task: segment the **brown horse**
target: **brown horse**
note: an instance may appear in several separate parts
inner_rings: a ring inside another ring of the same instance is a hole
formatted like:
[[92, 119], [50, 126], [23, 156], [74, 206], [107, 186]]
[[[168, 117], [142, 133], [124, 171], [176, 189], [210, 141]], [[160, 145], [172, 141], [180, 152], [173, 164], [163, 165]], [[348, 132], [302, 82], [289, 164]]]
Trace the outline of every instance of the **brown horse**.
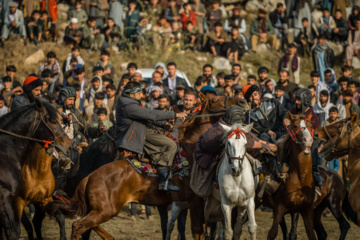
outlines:
[[[158, 179], [155, 177], [149, 177], [139, 173], [126, 161], [116, 161], [103, 166], [92, 173], [79, 184], [73, 197], [70, 205], [61, 201], [55, 201], [49, 204], [47, 207], [51, 213], [60, 210], [67, 216], [71, 216], [78, 215], [83, 217], [73, 223], [72, 235], [72, 239], [78, 239], [86, 230], [93, 229], [108, 239], [113, 238], [98, 225], [107, 221], [118, 214], [124, 205], [130, 202], [134, 202], [147, 205], [160, 206], [165, 206], [169, 204], [173, 201], [189, 201], [192, 231], [195, 239], [202, 239], [204, 233], [203, 222], [204, 224], [203, 204], [203, 200], [194, 194], [189, 185], [190, 181], [189, 177], [185, 177], [181, 180], [178, 176], [173, 177], [174, 183], [180, 187], [180, 192], [166, 192], [158, 190]], [[202, 96], [204, 101], [201, 107], [201, 111], [197, 114], [224, 113], [228, 106], [239, 104], [244, 105], [243, 101], [237, 98], [218, 97], [210, 96]], [[197, 128], [193, 127], [188, 131], [193, 133], [193, 144], [195, 144], [200, 135], [210, 127], [212, 122], [216, 122], [209, 116], [203, 118], [196, 118], [190, 121], [199, 123]], [[188, 159], [190, 166], [192, 163], [192, 158]], [[221, 116], [217, 115], [217, 119]], [[203, 126], [207, 126], [206, 130]]]
[[304, 115], [293, 115], [289, 113], [291, 123], [288, 130], [289, 131], [289, 135], [282, 143], [278, 151], [287, 153], [284, 157], [289, 160], [289, 171], [287, 180], [281, 184], [276, 192], [263, 200], [263, 205], [270, 207], [274, 210], [274, 215], [273, 224], [268, 234], [268, 239], [275, 239], [278, 233], [278, 226], [285, 214], [290, 213], [300, 212], [303, 219], [307, 235], [309, 239], [316, 239], [313, 229], [314, 221], [313, 202], [315, 194], [313, 179], [311, 174], [312, 172], [312, 163], [311, 148], [313, 141], [311, 123]]
[[360, 126], [358, 120], [358, 114], [353, 114], [350, 121], [344, 120], [322, 128], [317, 130], [318, 139], [328, 142], [324, 146], [325, 152], [324, 156], [327, 161], [347, 155], [348, 155], [348, 175], [350, 180], [351, 186], [348, 198], [351, 208], [356, 212], [352, 214], [351, 209], [347, 209], [345, 213], [349, 219], [359, 226], [360, 220], [360, 147]]

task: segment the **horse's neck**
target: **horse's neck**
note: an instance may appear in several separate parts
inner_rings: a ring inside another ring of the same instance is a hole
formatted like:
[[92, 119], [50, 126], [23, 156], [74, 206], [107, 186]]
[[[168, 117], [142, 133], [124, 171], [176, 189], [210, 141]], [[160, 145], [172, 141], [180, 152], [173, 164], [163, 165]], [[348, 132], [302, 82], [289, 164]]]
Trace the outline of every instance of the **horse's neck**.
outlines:
[[[358, 177], [358, 175], [360, 167], [360, 148], [356, 148], [350, 152], [348, 156], [348, 167], [350, 182], [353, 182], [354, 179]], [[360, 132], [358, 135], [351, 140], [350, 145], [351, 146], [355, 146], [360, 144]]]
[[31, 172], [39, 175], [44, 174], [48, 174], [51, 169], [52, 157], [48, 155], [43, 147], [39, 144], [35, 144], [35, 145], [31, 152], [28, 156], [24, 165], [25, 165], [29, 168]]
[[289, 166], [290, 168], [289, 175], [294, 175], [295, 173], [298, 177], [302, 185], [308, 185], [311, 183], [312, 179], [312, 154], [305, 155], [301, 149], [301, 146], [293, 142], [292, 141], [291, 152], [290, 150]]

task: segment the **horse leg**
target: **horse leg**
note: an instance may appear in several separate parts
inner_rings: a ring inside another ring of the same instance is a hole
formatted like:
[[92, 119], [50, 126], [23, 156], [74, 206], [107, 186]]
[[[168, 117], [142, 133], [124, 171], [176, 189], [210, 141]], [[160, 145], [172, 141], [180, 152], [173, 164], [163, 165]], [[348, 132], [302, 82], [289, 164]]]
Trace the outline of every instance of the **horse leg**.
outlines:
[[236, 222], [234, 228], [234, 238], [235, 240], [239, 240], [241, 236], [242, 232], [243, 222], [244, 224], [244, 218], [246, 210], [244, 207], [239, 207], [238, 205], [237, 210], [238, 216], [236, 216]]
[[316, 240], [316, 237], [314, 231], [314, 211], [312, 205], [303, 208], [305, 209], [300, 213], [303, 219], [304, 224], [308, 238], [308, 239], [312, 240]]
[[45, 212], [41, 207], [37, 206], [35, 206], [35, 212], [33, 220], [32, 220], [36, 235], [38, 240], [43, 240], [42, 233], [41, 229], [43, 220], [45, 217]]
[[63, 214], [62, 214], [60, 210], [57, 210], [54, 215], [59, 226], [60, 232], [60, 240], [66, 240], [65, 222], [65, 218]]
[[96, 227], [92, 229], [103, 239], [106, 240], [114, 240], [114, 237], [113, 237], [104, 229], [99, 225]]
[[290, 240], [296, 240], [297, 238], [297, 234], [296, 232], [299, 219], [300, 214], [298, 213], [294, 213], [292, 214], [291, 215], [291, 229], [290, 234], [289, 236]]
[[33, 240], [35, 239], [34, 236], [33, 229], [32, 225], [30, 221], [27, 217], [24, 211], [21, 218], [21, 223], [22, 223], [28, 235], [29, 240]]
[[163, 240], [165, 240], [167, 236], [167, 228], [168, 218], [168, 214], [167, 205], [163, 205], [161, 206], [157, 206], [158, 211], [160, 216], [161, 224], [161, 228], [163, 236]]
[[225, 201], [222, 201], [221, 206], [222, 210], [224, 214], [225, 225], [224, 228], [225, 228], [224, 235], [224, 239], [227, 240], [231, 240], [233, 236], [233, 231], [231, 225], [231, 213], [233, 208], [232, 204]]
[[321, 218], [322, 214], [326, 208], [326, 206], [323, 201], [320, 205], [315, 208], [314, 213], [314, 228], [316, 233], [319, 240], [326, 240], [327, 238], [327, 234], [321, 221]]
[[5, 235], [5, 239], [9, 240], [13, 240], [19, 239], [20, 233], [20, 223], [19, 221], [15, 219], [14, 204], [13, 206], [14, 200], [14, 198], [5, 195], [10, 195], [10, 193], [6, 194], [3, 193], [3, 195], [0, 200], [1, 204], [0, 209], [0, 225], [1, 225]]
[[249, 221], [248, 228], [249, 234], [250, 232], [251, 239], [254, 240], [256, 239], [256, 230], [257, 226], [255, 218], [255, 206], [254, 197], [249, 199], [249, 202], [247, 206], [247, 213]]
[[285, 240], [289, 240], [289, 235], [286, 222], [285, 220], [285, 216], [284, 215], [280, 223], [280, 227], [282, 231], [283, 235], [283, 239]]
[[350, 225], [348, 221], [347, 221], [342, 213], [341, 208], [341, 204], [339, 200], [334, 203], [335, 202], [335, 198], [333, 203], [329, 201], [327, 205], [329, 209], [335, 217], [339, 224], [340, 229], [341, 233], [339, 239], [340, 240], [344, 240], [350, 227]]
[[274, 240], [276, 237], [278, 233], [278, 226], [280, 223], [284, 215], [285, 211], [283, 205], [278, 205], [274, 210], [274, 217], [272, 226], [268, 234], [267, 239], [270, 240]]
[[170, 240], [171, 238], [171, 234], [174, 228], [176, 219], [177, 219], [182, 209], [181, 208], [179, 202], [173, 202], [172, 205], [172, 209], [170, 219], [167, 224], [167, 227], [166, 240]]
[[191, 201], [188, 202], [189, 204], [191, 223], [191, 228], [193, 236], [195, 240], [203, 239], [204, 237], [204, 221], [205, 223], [204, 216], [204, 204], [203, 199], [198, 197], [194, 197]]
[[178, 228], [178, 240], [184, 240], [186, 239], [185, 234], [186, 221], [188, 210], [188, 208], [186, 207], [181, 209], [177, 222]]

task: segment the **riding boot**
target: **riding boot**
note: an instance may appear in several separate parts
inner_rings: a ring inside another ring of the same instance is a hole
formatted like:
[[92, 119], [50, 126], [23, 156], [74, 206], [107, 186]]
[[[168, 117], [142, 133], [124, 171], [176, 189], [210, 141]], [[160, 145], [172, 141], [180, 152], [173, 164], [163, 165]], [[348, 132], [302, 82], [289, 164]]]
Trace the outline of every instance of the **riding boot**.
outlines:
[[323, 184], [323, 180], [319, 173], [319, 170], [317, 162], [313, 160], [312, 163], [312, 173], [315, 186], [321, 187]]
[[172, 184], [170, 180], [169, 179], [170, 168], [166, 167], [158, 167], [157, 169], [159, 181], [159, 190], [162, 191], [160, 190], [180, 191], [180, 190], [176, 185]]

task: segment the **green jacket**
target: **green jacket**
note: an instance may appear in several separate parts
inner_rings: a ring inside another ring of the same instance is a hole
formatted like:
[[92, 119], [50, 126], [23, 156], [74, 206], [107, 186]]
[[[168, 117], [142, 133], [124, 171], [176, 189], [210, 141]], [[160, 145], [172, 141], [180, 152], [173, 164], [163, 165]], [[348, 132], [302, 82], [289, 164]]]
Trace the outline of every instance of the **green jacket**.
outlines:
[[78, 10], [74, 9], [69, 12], [69, 19], [74, 18], [78, 19], [80, 27], [81, 26], [84, 24], [86, 24], [86, 22], [88, 18], [87, 14], [86, 13], [83, 9]]
[[[259, 23], [258, 19], [256, 19], [252, 21], [250, 28], [250, 35], [258, 35], [259, 31]], [[266, 19], [267, 34], [274, 34], [274, 29], [272, 25], [272, 24], [269, 19]]]

